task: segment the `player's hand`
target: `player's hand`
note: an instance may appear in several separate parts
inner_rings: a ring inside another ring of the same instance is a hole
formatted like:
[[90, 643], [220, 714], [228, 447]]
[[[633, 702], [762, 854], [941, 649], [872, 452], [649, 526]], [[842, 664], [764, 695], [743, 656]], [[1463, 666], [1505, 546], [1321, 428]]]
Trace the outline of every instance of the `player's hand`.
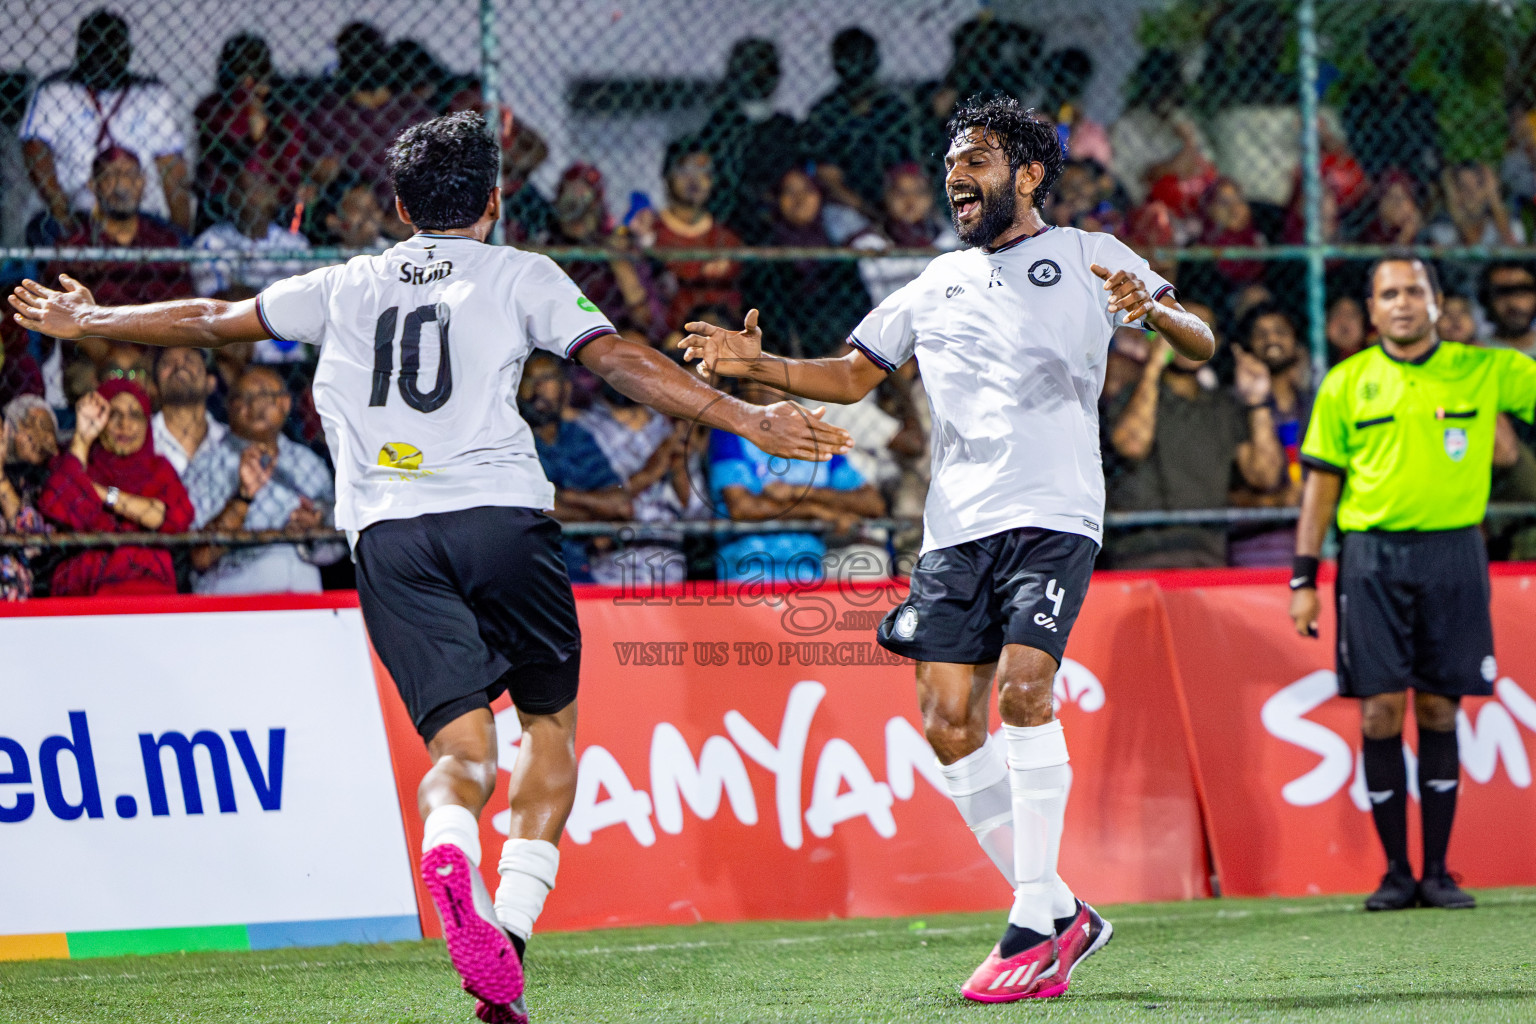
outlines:
[[239, 474], [239, 494], [254, 498], [271, 479], [275, 470], [276, 454], [269, 449], [259, 444], [250, 444], [241, 454], [238, 470]]
[[1241, 348], [1233, 347], [1236, 360], [1234, 385], [1238, 395], [1245, 405], [1252, 406], [1267, 402], [1270, 397], [1272, 389], [1272, 379], [1267, 366], [1255, 356]]
[[743, 435], [768, 454], [809, 461], [828, 461], [836, 454], [844, 454], [852, 449], [852, 437], [845, 429], [823, 422], [824, 407], [809, 411], [792, 402], [784, 401], [765, 406], [752, 408], [753, 420], [750, 427]]
[[1289, 614], [1299, 635], [1304, 637], [1315, 638], [1319, 635], [1317, 624], [1320, 611], [1320, 604], [1316, 588], [1310, 587], [1303, 587], [1292, 592]]
[[9, 297], [10, 304], [17, 311], [14, 318], [24, 328], [63, 340], [74, 340], [88, 335], [83, 325], [86, 316], [95, 306], [94, 296], [87, 287], [65, 273], [58, 277], [63, 290], [54, 290], [30, 279], [24, 280]]
[[1107, 309], [1111, 314], [1124, 311], [1126, 321], [1136, 320], [1148, 314], [1155, 304], [1144, 283], [1136, 275], [1124, 270], [1112, 272], [1099, 264], [1092, 264], [1090, 270], [1105, 283], [1103, 289], [1112, 293]]
[[716, 374], [727, 376], [741, 376], [762, 357], [762, 332], [758, 325], [759, 311], [753, 308], [745, 315], [743, 330], [734, 332], [703, 321], [688, 322], [683, 328], [689, 333], [677, 343], [677, 347], [683, 349], [685, 361], [699, 360], [698, 371], [701, 376]]

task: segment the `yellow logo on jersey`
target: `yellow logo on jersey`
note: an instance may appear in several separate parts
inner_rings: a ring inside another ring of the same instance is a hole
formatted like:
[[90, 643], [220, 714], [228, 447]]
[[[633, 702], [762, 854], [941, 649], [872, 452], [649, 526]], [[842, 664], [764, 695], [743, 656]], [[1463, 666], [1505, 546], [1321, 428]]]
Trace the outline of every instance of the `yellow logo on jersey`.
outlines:
[[420, 469], [423, 456], [420, 450], [414, 446], [403, 442], [396, 442], [383, 445], [378, 454], [378, 465], [389, 468], [415, 471]]

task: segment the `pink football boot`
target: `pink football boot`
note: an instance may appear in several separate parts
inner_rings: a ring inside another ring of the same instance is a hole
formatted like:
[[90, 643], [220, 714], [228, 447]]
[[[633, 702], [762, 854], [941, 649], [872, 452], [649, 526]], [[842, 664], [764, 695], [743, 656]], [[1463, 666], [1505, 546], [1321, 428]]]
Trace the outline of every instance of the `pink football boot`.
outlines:
[[526, 1024], [528, 1018], [521, 1008], [524, 980], [520, 959], [506, 932], [498, 924], [478, 871], [459, 847], [445, 842], [424, 853], [420, 873], [439, 913], [450, 958], [462, 981], [462, 988], [480, 1001], [476, 1011], [481, 1020], [500, 1024]]
[[960, 991], [966, 998], [981, 1002], [1004, 1002], [1030, 998], [1049, 998], [1061, 995], [1067, 988], [1067, 982], [1060, 969], [1054, 936], [1007, 959], [1002, 959], [996, 946]]
[[1078, 911], [1069, 927], [1057, 936], [1058, 956], [1063, 992], [1069, 982], [1073, 971], [1082, 961], [1105, 947], [1113, 936], [1113, 926], [1101, 917], [1090, 905], [1078, 900]]

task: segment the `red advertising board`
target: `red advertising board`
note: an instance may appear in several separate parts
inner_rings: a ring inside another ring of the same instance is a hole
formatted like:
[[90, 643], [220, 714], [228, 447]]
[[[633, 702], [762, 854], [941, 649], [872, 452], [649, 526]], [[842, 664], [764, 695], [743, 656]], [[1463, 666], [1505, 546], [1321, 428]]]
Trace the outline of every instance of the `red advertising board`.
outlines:
[[[1004, 907], [1010, 895], [943, 793], [916, 714], [911, 665], [874, 645], [873, 626], [903, 591], [885, 586], [867, 592], [724, 593], [637, 601], [594, 588], [577, 593], [584, 638], [577, 802], [562, 845], [562, 867], [540, 927], [562, 929], [711, 920], [897, 915]], [[1074, 773], [1061, 858], [1061, 874], [1087, 898], [1105, 903], [1207, 896], [1212, 868], [1224, 893], [1248, 895], [1367, 891], [1383, 870], [1358, 765], [1358, 709], [1334, 694], [1331, 595], [1326, 574], [1321, 638], [1299, 639], [1289, 625], [1283, 572], [1229, 571], [1098, 575], [1076, 626], [1055, 686]], [[1536, 578], [1530, 565], [1502, 565], [1493, 570], [1493, 611], [1498, 661], [1494, 697], [1466, 701], [1460, 727], [1463, 791], [1449, 861], [1471, 887], [1536, 883], [1536, 799], [1531, 767], [1536, 721]], [[4, 616], [86, 616], [355, 606], [355, 594], [242, 598], [139, 598], [41, 601], [0, 609]], [[414, 793], [429, 760], [383, 668], [374, 663], [410, 854], [419, 858], [421, 830]], [[505, 772], [482, 826], [484, 870], [491, 887], [506, 818]], [[515, 760], [515, 714], [503, 710], [503, 768]], [[437, 933], [435, 915], [418, 887], [425, 932]], [[1409, 822], [1417, 846], [1417, 802]]]
[[[1359, 760], [1359, 710], [1354, 702], [1337, 696], [1333, 668], [1334, 616], [1331, 584], [1322, 585], [1323, 613], [1318, 640], [1297, 637], [1287, 614], [1289, 595], [1279, 574], [1264, 584], [1222, 585], [1219, 573], [1181, 579], [1172, 573], [1162, 579], [1180, 682], [1186, 696], [1198, 764], [1209, 809], [1209, 839], [1223, 892], [1234, 895], [1287, 895], [1370, 891], [1386, 866], [1371, 824]], [[1536, 722], [1536, 594], [1528, 566], [1497, 566], [1493, 578], [1493, 612], [1498, 669], [1494, 697], [1465, 700], [1459, 730], [1463, 772], [1457, 819], [1448, 860], [1470, 887], [1530, 884], [1536, 880], [1536, 798], [1530, 765]], [[1418, 860], [1417, 784], [1410, 769], [1410, 849]], [[1405, 738], [1410, 749], [1417, 744], [1410, 713]]]
[[[742, 919], [896, 915], [1006, 907], [1011, 894], [942, 792], [915, 710], [912, 665], [873, 644], [873, 625], [901, 592], [883, 589], [863, 594], [818, 591], [764, 598], [738, 593], [706, 601], [627, 602], [597, 591], [582, 594], [578, 604], [584, 634], [577, 804], [563, 842], [559, 882], [540, 925], [555, 929]], [[1088, 898], [1105, 902], [1188, 898], [1208, 894], [1206, 856], [1184, 722], [1174, 690], [1166, 627], [1154, 584], [1130, 582], [1094, 588], [1056, 683], [1075, 773], [1061, 860], [1062, 875]], [[428, 760], [382, 668], [380, 682], [413, 853], [422, 834], [413, 794]], [[483, 819], [484, 872], [492, 889], [502, 837], [490, 812]], [[506, 806], [505, 771], [490, 811]], [[432, 934], [439, 927], [428, 909], [422, 924]]]

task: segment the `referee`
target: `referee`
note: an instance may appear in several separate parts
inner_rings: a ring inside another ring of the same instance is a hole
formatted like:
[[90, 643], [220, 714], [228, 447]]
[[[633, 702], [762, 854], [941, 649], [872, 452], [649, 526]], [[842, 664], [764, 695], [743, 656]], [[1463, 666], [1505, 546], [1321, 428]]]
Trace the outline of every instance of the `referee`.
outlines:
[[[1476, 903], [1447, 873], [1445, 858], [1455, 810], [1459, 771], [1456, 717], [1460, 697], [1490, 695], [1496, 677], [1486, 551], [1479, 529], [1489, 497], [1496, 422], [1501, 411], [1529, 421], [1536, 409], [1536, 361], [1516, 350], [1482, 348], [1438, 340], [1436, 329], [1441, 294], [1433, 268], [1415, 258], [1386, 258], [1371, 266], [1367, 307], [1382, 342], [1347, 359], [1328, 373], [1318, 392], [1300, 459], [1309, 469], [1302, 499], [1290, 612], [1299, 634], [1315, 637], [1319, 608], [1316, 585], [1319, 549], [1336, 510], [1341, 539], [1337, 586], [1337, 671], [1340, 693], [1361, 700], [1364, 773], [1375, 825], [1389, 864], [1380, 886], [1364, 903], [1368, 911], [1415, 907], [1472, 908]], [[1401, 734], [1410, 687], [1418, 726], [1418, 780], [1423, 828], [1423, 875], [1416, 884], [1407, 854], [1407, 775]]]

